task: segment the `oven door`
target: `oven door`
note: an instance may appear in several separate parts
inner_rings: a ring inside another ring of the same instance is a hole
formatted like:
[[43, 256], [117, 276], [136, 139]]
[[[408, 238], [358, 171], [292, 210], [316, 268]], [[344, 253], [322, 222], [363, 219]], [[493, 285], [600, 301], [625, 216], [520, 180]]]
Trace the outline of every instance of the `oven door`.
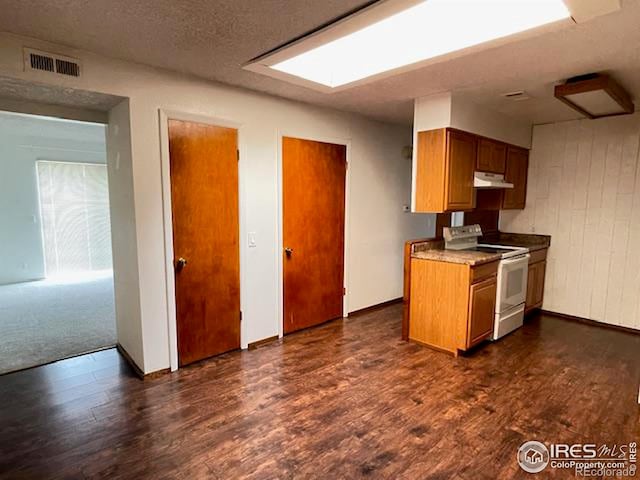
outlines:
[[496, 308], [497, 312], [500, 313], [513, 308], [525, 302], [526, 298], [528, 271], [528, 265], [530, 254], [502, 260], [499, 265], [497, 282], [498, 284]]

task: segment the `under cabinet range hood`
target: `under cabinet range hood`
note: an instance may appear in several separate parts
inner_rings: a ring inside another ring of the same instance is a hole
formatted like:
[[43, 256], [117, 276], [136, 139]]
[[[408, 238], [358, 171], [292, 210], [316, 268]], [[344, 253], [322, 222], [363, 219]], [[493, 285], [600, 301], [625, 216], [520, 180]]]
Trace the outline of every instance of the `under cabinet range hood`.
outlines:
[[514, 188], [514, 185], [505, 181], [503, 176], [505, 175], [486, 172], [477, 171], [474, 175], [474, 187], [477, 188], [494, 188], [492, 189], [502, 188], [506, 189], [510, 188]]

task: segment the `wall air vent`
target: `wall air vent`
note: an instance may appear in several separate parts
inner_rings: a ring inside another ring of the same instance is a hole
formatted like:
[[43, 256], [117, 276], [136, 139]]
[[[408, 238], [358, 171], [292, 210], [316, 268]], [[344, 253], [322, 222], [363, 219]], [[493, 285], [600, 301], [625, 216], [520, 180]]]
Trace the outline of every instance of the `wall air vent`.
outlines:
[[79, 77], [81, 73], [80, 61], [77, 59], [60, 55], [28, 48], [24, 48], [24, 59], [25, 71], [41, 71], [75, 77]]
[[55, 71], [54, 64], [54, 59], [51, 57], [38, 54], [34, 53], [29, 54], [30, 68], [32, 69], [53, 72]]

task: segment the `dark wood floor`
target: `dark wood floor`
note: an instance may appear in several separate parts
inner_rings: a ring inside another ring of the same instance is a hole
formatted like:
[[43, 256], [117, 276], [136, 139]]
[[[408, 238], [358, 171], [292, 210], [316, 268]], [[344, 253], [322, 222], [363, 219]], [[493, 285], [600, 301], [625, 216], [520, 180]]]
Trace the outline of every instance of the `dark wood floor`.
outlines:
[[232, 353], [144, 382], [136, 378], [114, 349], [0, 377], [0, 478], [184, 478], [404, 478], [499, 479], [525, 476], [516, 465], [516, 451], [521, 443], [532, 438], [547, 442], [627, 442], [639, 439], [638, 384], [640, 380], [640, 336], [593, 327], [551, 317], [534, 317], [525, 327], [497, 343], [486, 345], [467, 357], [454, 358], [400, 340], [401, 306], [396, 305], [346, 321], [338, 321], [287, 337], [284, 341], [249, 351]]

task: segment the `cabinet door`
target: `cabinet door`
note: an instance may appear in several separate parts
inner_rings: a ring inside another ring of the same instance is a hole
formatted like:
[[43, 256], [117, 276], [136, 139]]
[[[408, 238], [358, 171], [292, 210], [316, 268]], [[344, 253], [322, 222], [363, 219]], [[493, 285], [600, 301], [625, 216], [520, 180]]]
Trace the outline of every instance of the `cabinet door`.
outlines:
[[503, 199], [503, 209], [524, 209], [526, 201], [526, 194], [528, 167], [528, 160], [529, 154], [528, 150], [509, 146], [507, 150], [507, 156], [505, 174], [505, 180], [510, 183], [514, 183], [514, 188], [510, 189], [505, 189]]
[[538, 264], [530, 264], [528, 267], [527, 291], [525, 305], [525, 309], [528, 309], [532, 307], [536, 304], [535, 297], [537, 286], [537, 280]]
[[493, 332], [497, 287], [496, 278], [490, 278], [490, 279], [471, 285], [470, 290], [470, 300], [469, 307], [467, 345], [468, 348], [478, 343], [488, 337]]
[[478, 140], [477, 159], [477, 163], [476, 167], [479, 171], [503, 174], [505, 173], [505, 167], [507, 151], [506, 145], [502, 143], [483, 138]]
[[537, 264], [536, 263], [537, 267], [534, 293], [534, 299], [535, 305], [541, 306], [543, 302], [544, 290], [545, 277], [546, 269], [546, 262], [541, 262]]
[[456, 131], [447, 131], [448, 148], [447, 157], [447, 192], [445, 206], [445, 210], [464, 210], [474, 208], [475, 195], [473, 183], [476, 160], [476, 141], [475, 136]]

